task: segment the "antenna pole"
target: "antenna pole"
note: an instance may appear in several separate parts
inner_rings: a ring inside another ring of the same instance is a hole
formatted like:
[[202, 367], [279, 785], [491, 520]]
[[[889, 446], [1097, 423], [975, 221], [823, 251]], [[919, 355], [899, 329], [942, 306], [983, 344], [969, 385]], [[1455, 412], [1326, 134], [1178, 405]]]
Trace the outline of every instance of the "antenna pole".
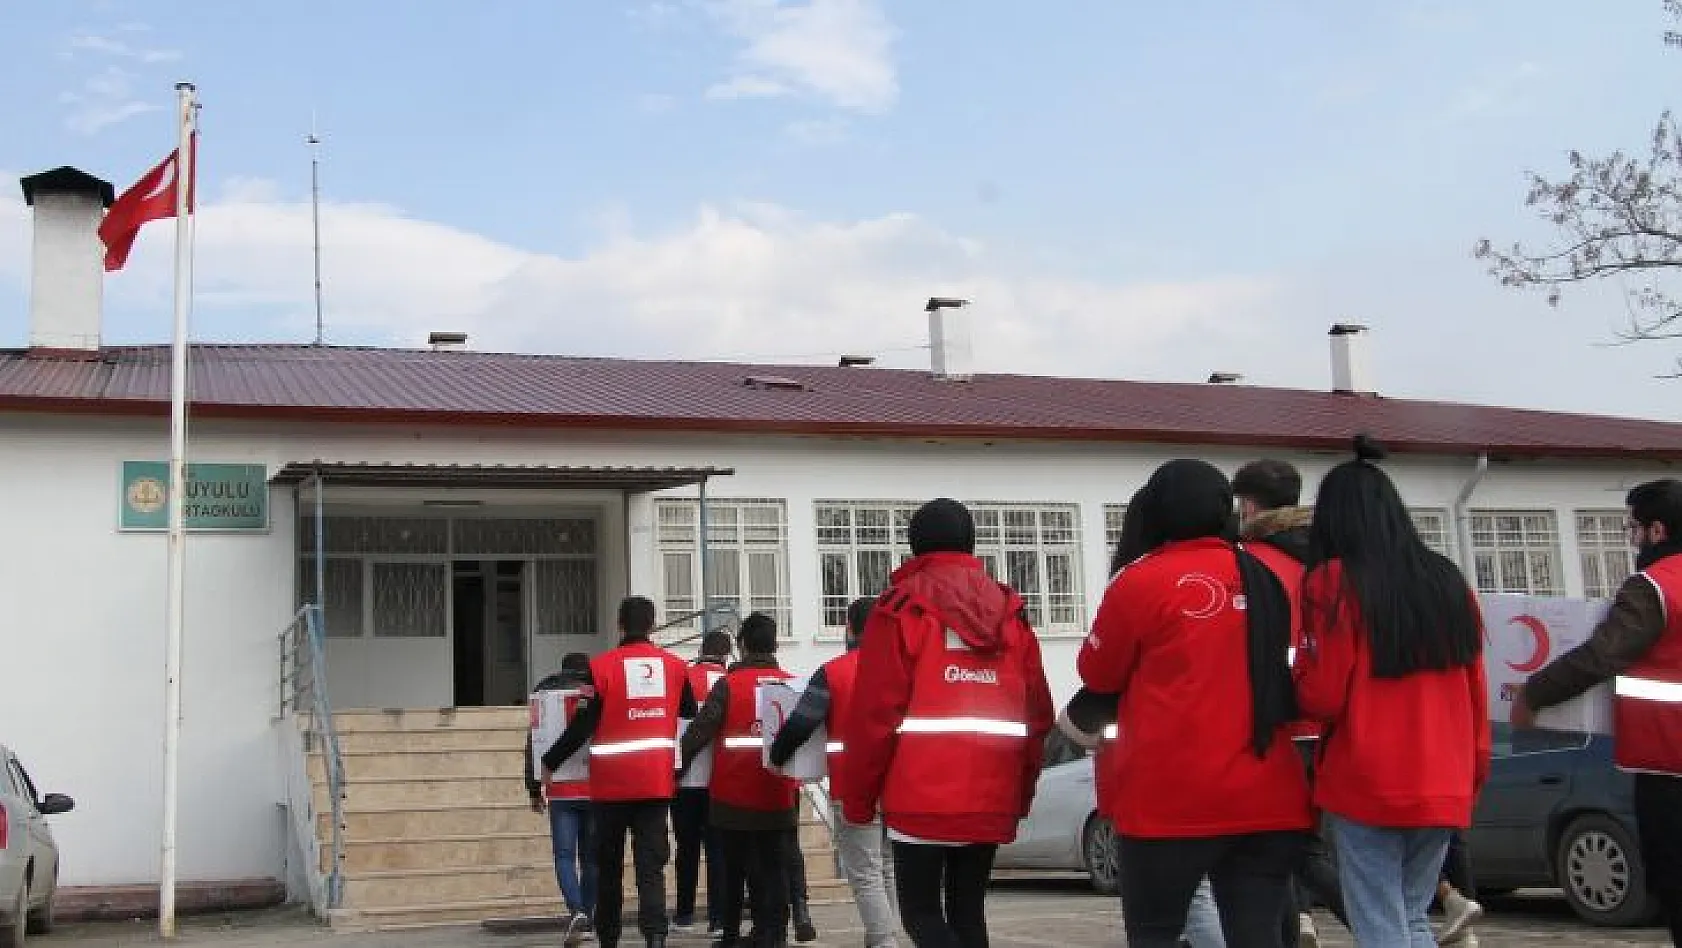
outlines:
[[314, 342], [316, 346], [324, 345], [324, 323], [322, 295], [320, 221], [319, 148], [321, 141], [316, 131], [315, 119], [312, 114], [312, 127], [306, 141], [311, 153], [311, 187], [314, 271], [315, 337]]

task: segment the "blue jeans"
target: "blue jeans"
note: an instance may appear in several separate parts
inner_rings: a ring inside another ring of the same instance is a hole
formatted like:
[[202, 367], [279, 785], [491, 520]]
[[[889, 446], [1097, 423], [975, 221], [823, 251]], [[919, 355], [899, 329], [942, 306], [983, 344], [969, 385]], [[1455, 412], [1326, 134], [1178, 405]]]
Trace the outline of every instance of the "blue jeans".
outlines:
[[588, 800], [551, 800], [548, 804], [551, 826], [552, 844], [557, 880], [567, 907], [571, 912], [592, 915], [596, 906], [597, 872], [595, 835]]
[[1327, 813], [1333, 829], [1333, 840], [1349, 923], [1357, 945], [1375, 948], [1433, 948], [1437, 945], [1427, 914], [1434, 896], [1453, 831], [1445, 828], [1377, 828]]

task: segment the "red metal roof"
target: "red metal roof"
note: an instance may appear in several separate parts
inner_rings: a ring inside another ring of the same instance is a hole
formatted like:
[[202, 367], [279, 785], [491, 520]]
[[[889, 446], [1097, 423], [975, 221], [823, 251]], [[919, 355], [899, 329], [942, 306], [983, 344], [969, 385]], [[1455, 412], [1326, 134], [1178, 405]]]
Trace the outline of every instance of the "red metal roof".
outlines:
[[[1682, 424], [1249, 386], [983, 375], [966, 382], [942, 381], [920, 370], [626, 360], [469, 352], [271, 345], [201, 345], [192, 350], [192, 408], [196, 416], [343, 421], [958, 438], [1067, 440], [1344, 449], [1355, 432], [1369, 431], [1396, 451], [1682, 460]], [[166, 413], [169, 374], [167, 346], [109, 348], [89, 355], [0, 350], [0, 410], [154, 415]]]

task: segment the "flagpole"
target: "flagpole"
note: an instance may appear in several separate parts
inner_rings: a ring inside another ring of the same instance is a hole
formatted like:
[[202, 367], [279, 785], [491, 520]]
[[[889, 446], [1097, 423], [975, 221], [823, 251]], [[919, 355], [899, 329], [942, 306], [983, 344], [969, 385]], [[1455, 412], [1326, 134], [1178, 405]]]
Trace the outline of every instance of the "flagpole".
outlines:
[[177, 83], [179, 142], [176, 170], [176, 225], [174, 314], [172, 345], [169, 487], [167, 492], [168, 540], [166, 632], [166, 713], [164, 739], [164, 802], [160, 873], [159, 930], [164, 939], [176, 936], [177, 823], [179, 788], [179, 745], [181, 726], [181, 676], [185, 594], [185, 519], [188, 364], [187, 336], [191, 303], [193, 222], [191, 202], [195, 178], [193, 138], [196, 105], [194, 84]]

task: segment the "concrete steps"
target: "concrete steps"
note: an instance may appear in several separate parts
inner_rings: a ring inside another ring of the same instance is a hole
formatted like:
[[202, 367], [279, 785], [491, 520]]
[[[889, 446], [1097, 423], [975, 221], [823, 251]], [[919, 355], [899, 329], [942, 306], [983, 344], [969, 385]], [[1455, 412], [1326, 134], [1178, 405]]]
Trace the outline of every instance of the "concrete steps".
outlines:
[[[332, 914], [333, 927], [348, 930], [402, 930], [510, 917], [554, 915], [562, 911], [553, 866], [547, 817], [531, 811], [522, 776], [528, 719], [524, 708], [346, 711], [333, 717], [346, 777], [341, 798], [344, 838], [344, 906]], [[816, 904], [851, 900], [850, 891], [839, 876], [828, 830], [803, 800], [801, 839], [811, 897]], [[314, 789], [324, 870], [330, 866], [332, 823], [323, 756], [316, 747], [306, 764]], [[635, 891], [628, 844], [624, 885], [628, 913], [634, 913]], [[669, 863], [665, 874], [668, 899], [675, 897], [675, 870]]]

